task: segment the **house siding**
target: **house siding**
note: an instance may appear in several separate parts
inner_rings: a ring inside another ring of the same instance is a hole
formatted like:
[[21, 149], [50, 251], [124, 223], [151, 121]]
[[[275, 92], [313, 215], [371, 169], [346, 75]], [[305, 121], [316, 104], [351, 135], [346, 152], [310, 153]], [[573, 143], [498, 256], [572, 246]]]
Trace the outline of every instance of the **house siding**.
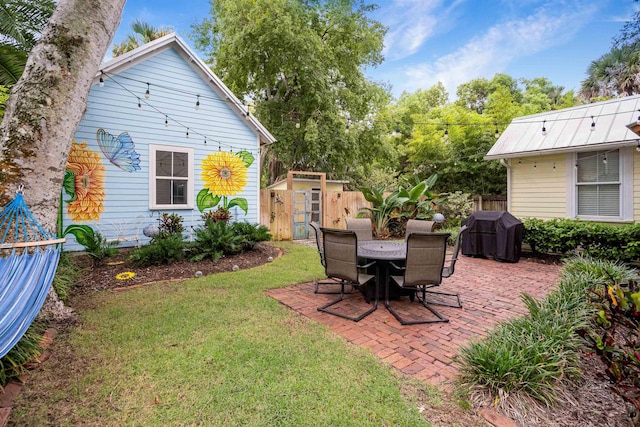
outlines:
[[533, 217], [543, 219], [562, 218], [566, 217], [567, 204], [566, 177], [567, 172], [565, 154], [545, 156], [529, 157], [525, 159], [511, 159], [510, 183], [509, 196], [511, 213], [519, 218]]
[[[221, 98], [191, 65], [172, 47], [154, 55], [116, 74], [113, 78], [104, 77], [104, 88], [96, 84], [90, 90], [85, 114], [73, 138], [79, 143], [86, 142], [88, 149], [98, 153], [105, 168], [103, 211], [98, 218], [86, 222], [72, 219], [63, 201], [63, 228], [73, 223], [86, 225], [101, 233], [108, 239], [139, 237], [143, 243], [149, 240], [142, 233], [142, 228], [150, 224], [156, 225], [161, 212], [180, 214], [184, 219], [185, 235], [189, 238], [193, 227], [201, 224], [199, 208], [155, 211], [149, 209], [149, 144], [192, 148], [194, 152], [194, 198], [203, 187], [200, 177], [200, 164], [207, 154], [216, 151], [249, 151], [255, 159], [248, 169], [247, 182], [239, 194], [232, 196], [247, 199], [248, 213], [237, 207], [230, 208], [234, 220], [257, 223], [259, 204], [259, 138], [243, 119], [230, 108], [230, 101]], [[116, 136], [127, 131], [135, 145], [135, 150], [140, 156], [140, 170], [128, 172], [112, 164], [101, 151], [96, 138], [96, 132], [99, 127]], [[83, 249], [70, 234], [65, 250], [79, 250]], [[150, 82], [150, 98], [143, 98], [148, 85], [142, 82]], [[200, 109], [195, 109], [196, 95], [200, 95]], [[165, 128], [165, 114], [169, 119], [169, 125]], [[142, 110], [138, 110], [138, 98], [142, 105]], [[63, 200], [69, 200], [68, 195], [63, 194]], [[186, 138], [186, 127], [190, 129]]]

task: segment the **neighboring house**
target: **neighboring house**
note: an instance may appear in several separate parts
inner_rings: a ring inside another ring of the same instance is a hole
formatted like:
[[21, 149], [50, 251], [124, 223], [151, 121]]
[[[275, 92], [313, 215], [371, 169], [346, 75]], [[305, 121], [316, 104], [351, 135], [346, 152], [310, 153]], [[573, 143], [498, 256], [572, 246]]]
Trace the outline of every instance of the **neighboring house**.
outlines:
[[518, 218], [533, 217], [542, 219], [561, 218], [572, 218], [613, 223], [640, 221], [640, 144], [638, 135], [631, 130], [640, 119], [640, 96], [630, 96], [617, 99], [517, 118], [512, 121], [485, 157], [488, 160], [500, 159], [507, 171], [509, 211]]
[[261, 146], [276, 141], [273, 137], [177, 34], [170, 34], [102, 64], [89, 93], [86, 112], [76, 131], [67, 166], [62, 201], [62, 228], [68, 232], [66, 250], [84, 249], [77, 242], [92, 232], [100, 232], [107, 240], [118, 240], [126, 245], [140, 244], [150, 240], [142, 234], [145, 227], [157, 225], [162, 213], [177, 214], [184, 218], [185, 236], [190, 237], [193, 228], [201, 224], [201, 212], [221, 206], [228, 207], [235, 221], [259, 222], [259, 163]]

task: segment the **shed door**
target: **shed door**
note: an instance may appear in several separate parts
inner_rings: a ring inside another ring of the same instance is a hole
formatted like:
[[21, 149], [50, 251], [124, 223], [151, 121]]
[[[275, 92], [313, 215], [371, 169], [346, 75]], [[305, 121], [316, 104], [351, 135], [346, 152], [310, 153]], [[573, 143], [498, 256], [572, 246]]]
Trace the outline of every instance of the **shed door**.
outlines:
[[293, 191], [293, 239], [306, 239], [308, 236], [308, 223], [309, 221], [307, 205], [307, 191]]

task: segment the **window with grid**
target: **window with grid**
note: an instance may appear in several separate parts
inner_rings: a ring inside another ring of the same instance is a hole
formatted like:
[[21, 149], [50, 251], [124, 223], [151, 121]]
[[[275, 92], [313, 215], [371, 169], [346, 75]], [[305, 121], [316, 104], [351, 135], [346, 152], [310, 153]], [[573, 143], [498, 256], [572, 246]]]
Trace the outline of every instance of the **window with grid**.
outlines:
[[186, 148], [159, 146], [150, 146], [150, 202], [151, 208], [159, 209], [174, 208], [193, 208], [193, 188], [193, 150]]
[[619, 150], [607, 151], [577, 153], [577, 178], [576, 182], [577, 204], [577, 216], [582, 217], [620, 217], [621, 183], [620, 160]]

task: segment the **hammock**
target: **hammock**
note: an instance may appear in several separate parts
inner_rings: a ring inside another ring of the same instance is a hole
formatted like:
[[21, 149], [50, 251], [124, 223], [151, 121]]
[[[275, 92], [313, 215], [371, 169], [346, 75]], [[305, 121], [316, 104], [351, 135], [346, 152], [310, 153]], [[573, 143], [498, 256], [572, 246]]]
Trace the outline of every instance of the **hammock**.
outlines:
[[[54, 277], [60, 256], [61, 244], [66, 239], [58, 239], [39, 225], [29, 210], [22, 196], [21, 187], [13, 200], [5, 206], [0, 214], [0, 254], [9, 256], [0, 257], [0, 358], [5, 356], [23, 336], [42, 307]], [[10, 237], [14, 242], [6, 242]]]

